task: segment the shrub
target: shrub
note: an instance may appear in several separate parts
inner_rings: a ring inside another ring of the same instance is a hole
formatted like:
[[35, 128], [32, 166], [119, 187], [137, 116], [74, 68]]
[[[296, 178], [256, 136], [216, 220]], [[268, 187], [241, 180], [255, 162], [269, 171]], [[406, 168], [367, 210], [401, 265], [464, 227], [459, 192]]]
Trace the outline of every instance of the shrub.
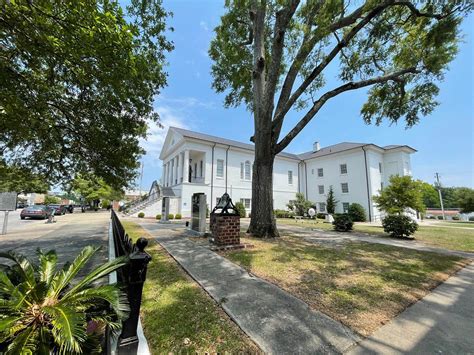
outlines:
[[468, 220], [470, 221], [474, 221], [474, 216], [471, 216], [471, 218], [470, 216]]
[[145, 217], [145, 213], [144, 212], [140, 212], [139, 214], [138, 212], [138, 218], [144, 218]]
[[418, 228], [418, 224], [413, 220], [409, 217], [404, 215], [388, 215], [382, 220], [382, 224], [385, 232], [389, 234], [393, 237], [399, 237], [397, 238], [407, 237], [415, 233]]
[[174, 219], [174, 215], [170, 213], [169, 215], [168, 213], [168, 219], [170, 220]]
[[320, 219], [325, 219], [326, 215], [325, 213], [318, 213], [317, 212], [316, 217]]
[[285, 210], [278, 210], [278, 209], [274, 211], [274, 214], [276, 218], [289, 218], [290, 212]]
[[180, 215], [179, 213], [175, 215], [175, 219], [181, 219], [182, 218], [181, 213]]
[[109, 200], [105, 199], [104, 198], [101, 202], [101, 205], [103, 209], [105, 209], [109, 208], [109, 207], [111, 204]]
[[348, 214], [337, 214], [333, 216], [334, 218], [334, 223], [333, 221], [334, 229], [337, 231], [344, 232], [351, 231], [353, 227], [353, 222]]
[[155, 220], [161, 220], [161, 216], [162, 218], [161, 214], [157, 214], [155, 218], [157, 219]]
[[129, 317], [122, 311], [127, 308], [126, 297], [119, 287], [98, 282], [111, 272], [120, 268], [127, 264], [127, 260], [122, 257], [96, 267], [89, 273], [84, 274], [85, 266], [95, 255], [99, 247], [86, 246], [71, 263], [62, 268], [54, 250], [45, 253], [38, 251], [38, 262], [34, 265], [21, 255], [13, 252], [2, 253], [1, 258], [7, 260], [0, 267], [2, 278], [0, 296], [2, 307], [0, 331], [0, 353], [23, 354], [68, 354], [91, 353], [92, 348], [101, 354], [99, 339], [104, 335], [100, 329], [108, 327], [115, 330], [120, 328], [121, 321]]
[[239, 214], [241, 218], [245, 218], [246, 216], [246, 210], [244, 204], [241, 202], [236, 202], [235, 204], [235, 208], [236, 210]]
[[365, 222], [366, 220], [366, 212], [363, 206], [357, 203], [353, 203], [349, 205], [348, 213], [353, 222]]
[[443, 220], [444, 219], [442, 215], [438, 216], [437, 217], [438, 220]]
[[452, 219], [453, 220], [457, 221], [461, 219], [460, 218], [459, 216], [453, 216]]

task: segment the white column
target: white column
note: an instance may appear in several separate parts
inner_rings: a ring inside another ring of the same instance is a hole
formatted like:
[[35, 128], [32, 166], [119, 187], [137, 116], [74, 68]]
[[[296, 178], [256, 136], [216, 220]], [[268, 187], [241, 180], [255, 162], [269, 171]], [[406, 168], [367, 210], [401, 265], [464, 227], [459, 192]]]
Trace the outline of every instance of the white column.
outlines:
[[188, 182], [189, 174], [189, 150], [185, 150], [184, 154], [183, 177], [183, 181]]
[[171, 167], [170, 165], [170, 161], [168, 161], [167, 166], [168, 166], [167, 169], [167, 185], [170, 186], [171, 184], [171, 180], [170, 176], [171, 172], [170, 166]]
[[174, 172], [175, 174], [175, 158], [173, 158], [170, 163], [171, 167], [171, 185], [174, 185], [175, 176]]
[[176, 167], [177, 171], [176, 177], [177, 175], [177, 183], [180, 184], [181, 182], [181, 166], [180, 168], [181, 160], [181, 154], [180, 152], [177, 156], [177, 163]]
[[162, 175], [162, 180], [161, 178], [163, 186], [166, 186], [166, 164], [163, 164]]

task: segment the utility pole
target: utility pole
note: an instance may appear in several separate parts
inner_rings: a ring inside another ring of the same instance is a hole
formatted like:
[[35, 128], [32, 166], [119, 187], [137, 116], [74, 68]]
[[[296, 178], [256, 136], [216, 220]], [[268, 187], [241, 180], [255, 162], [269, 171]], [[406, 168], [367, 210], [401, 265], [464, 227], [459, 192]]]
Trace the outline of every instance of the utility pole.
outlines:
[[443, 220], [446, 220], [444, 208], [442, 196], [441, 190], [441, 186], [439, 178], [439, 173], [435, 173], [436, 181], [437, 181], [436, 184], [438, 189], [440, 204], [442, 212], [443, 218]]

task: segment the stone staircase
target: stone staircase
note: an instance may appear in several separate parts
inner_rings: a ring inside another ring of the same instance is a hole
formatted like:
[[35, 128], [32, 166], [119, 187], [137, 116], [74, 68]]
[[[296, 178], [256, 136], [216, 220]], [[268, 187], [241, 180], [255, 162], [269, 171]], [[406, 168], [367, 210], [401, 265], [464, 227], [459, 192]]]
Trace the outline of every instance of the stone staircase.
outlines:
[[131, 205], [124, 214], [127, 216], [129, 216], [133, 215], [158, 202], [159, 201], [161, 201], [161, 197], [153, 196], [150, 197], [142, 201], [139, 201]]

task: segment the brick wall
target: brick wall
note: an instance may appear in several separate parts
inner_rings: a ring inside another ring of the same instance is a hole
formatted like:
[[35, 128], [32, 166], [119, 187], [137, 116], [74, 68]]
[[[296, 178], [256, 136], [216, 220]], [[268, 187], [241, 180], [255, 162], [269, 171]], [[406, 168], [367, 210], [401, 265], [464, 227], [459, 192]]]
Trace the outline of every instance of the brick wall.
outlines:
[[240, 244], [240, 216], [218, 215], [210, 215], [210, 227], [212, 235], [214, 239], [214, 243], [219, 246], [226, 245], [231, 245]]

